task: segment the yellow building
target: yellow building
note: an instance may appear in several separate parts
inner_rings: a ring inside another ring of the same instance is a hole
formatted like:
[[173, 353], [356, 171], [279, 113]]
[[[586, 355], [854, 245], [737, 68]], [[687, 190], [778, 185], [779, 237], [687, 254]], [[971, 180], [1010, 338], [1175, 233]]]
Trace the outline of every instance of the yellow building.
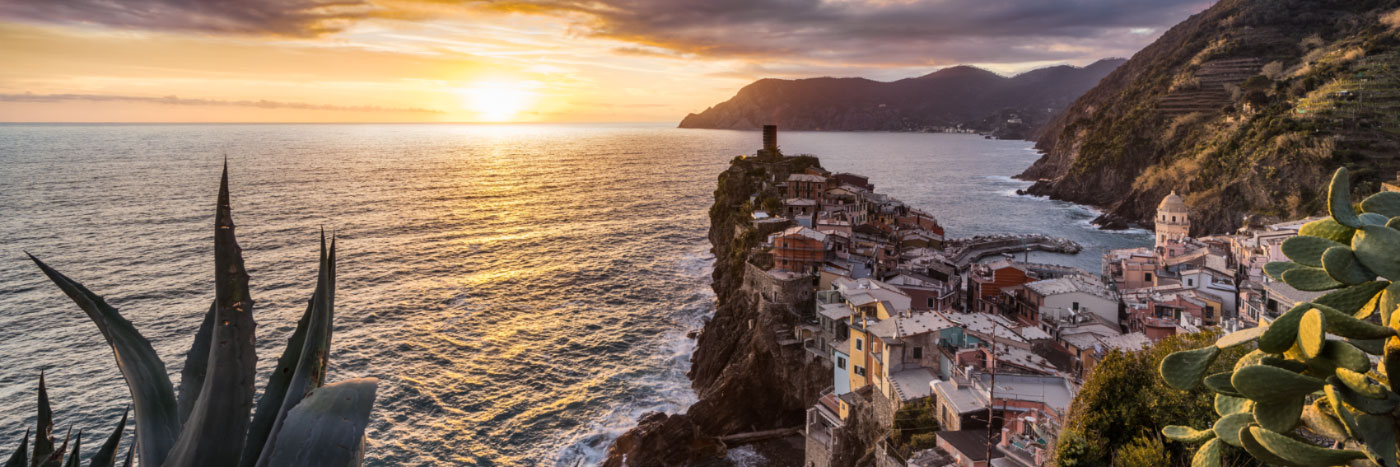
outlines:
[[883, 320], [888, 319], [896, 313], [888, 302], [879, 301], [861, 304], [849, 303], [856, 312], [850, 318], [848, 346], [848, 354], [851, 360], [847, 368], [850, 389], [854, 390], [869, 384], [871, 375], [878, 375], [882, 370], [880, 356], [879, 340], [870, 334], [869, 327]]
[[1156, 240], [1156, 247], [1161, 249], [1168, 241], [1188, 238], [1190, 226], [1189, 215], [1189, 209], [1181, 197], [1173, 191], [1163, 199], [1158, 206], [1155, 222]]

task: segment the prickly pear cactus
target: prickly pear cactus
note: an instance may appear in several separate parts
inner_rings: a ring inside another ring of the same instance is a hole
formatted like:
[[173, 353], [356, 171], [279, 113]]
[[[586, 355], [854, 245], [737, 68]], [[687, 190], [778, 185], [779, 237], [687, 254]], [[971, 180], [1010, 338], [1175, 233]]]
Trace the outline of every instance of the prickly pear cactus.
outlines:
[[[1298, 304], [1266, 326], [1238, 331], [1219, 339], [1215, 346], [1178, 352], [1162, 360], [1159, 370], [1167, 384], [1186, 391], [1202, 384], [1215, 393], [1219, 419], [1200, 428], [1172, 426], [1163, 429], [1164, 436], [1178, 442], [1202, 444], [1191, 462], [1193, 466], [1221, 466], [1222, 443], [1241, 448], [1254, 458], [1267, 464], [1304, 466], [1371, 465], [1397, 467], [1397, 409], [1400, 405], [1400, 311], [1400, 192], [1380, 192], [1361, 201], [1359, 214], [1351, 201], [1347, 170], [1343, 167], [1334, 173], [1327, 197], [1330, 217], [1303, 225], [1298, 236], [1284, 241], [1281, 252], [1292, 261], [1269, 263], [1264, 269], [1269, 276], [1302, 291], [1329, 291], [1312, 302]], [[1231, 373], [1204, 374], [1222, 350], [1237, 345], [1252, 345], [1258, 348], [1239, 360]]]

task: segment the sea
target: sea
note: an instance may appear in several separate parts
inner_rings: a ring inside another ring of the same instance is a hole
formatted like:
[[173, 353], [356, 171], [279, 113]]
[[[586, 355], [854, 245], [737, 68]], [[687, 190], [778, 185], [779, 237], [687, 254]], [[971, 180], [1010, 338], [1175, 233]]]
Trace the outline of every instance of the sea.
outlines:
[[[329, 380], [376, 376], [381, 381], [367, 436], [366, 465], [580, 466], [600, 463], [610, 442], [648, 411], [680, 412], [697, 399], [686, 377], [694, 341], [686, 337], [714, 311], [707, 213], [717, 177], [732, 158], [760, 147], [758, 132], [677, 129], [668, 124], [484, 125], [398, 124], [0, 124], [0, 452], [9, 453], [35, 421], [36, 387], [44, 371], [59, 433], [81, 430], [88, 455], [114, 427], [130, 399], [112, 355], [95, 326], [24, 256], [27, 251], [106, 298], [150, 340], [177, 384], [185, 353], [213, 294], [213, 220], [220, 168], [228, 162], [234, 219], [249, 273], [258, 326], [259, 392], [314, 288], [320, 230], [337, 237], [339, 282]], [[827, 169], [865, 174], [879, 190], [933, 213], [952, 237], [1002, 233], [1041, 233], [1073, 239], [1087, 248], [1078, 255], [1031, 253], [1029, 259], [1097, 270], [1104, 249], [1148, 245], [1152, 236], [1143, 230], [1105, 231], [1093, 227], [1094, 208], [1016, 194], [1029, 183], [1010, 178], [1039, 157], [1030, 142], [990, 140], [963, 134], [783, 132], [778, 137], [785, 154], [817, 154]], [[730, 456], [734, 465], [766, 465], [762, 456], [739, 449]], [[122, 454], [134, 437], [129, 427]]]

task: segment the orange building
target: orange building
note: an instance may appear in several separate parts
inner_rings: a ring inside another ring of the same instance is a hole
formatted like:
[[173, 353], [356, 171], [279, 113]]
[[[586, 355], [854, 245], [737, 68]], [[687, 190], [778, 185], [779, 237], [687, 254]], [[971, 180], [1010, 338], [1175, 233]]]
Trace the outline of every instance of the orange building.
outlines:
[[771, 236], [773, 247], [771, 251], [776, 269], [801, 273], [816, 273], [827, 259], [828, 249], [827, 235], [807, 227], [795, 226]]

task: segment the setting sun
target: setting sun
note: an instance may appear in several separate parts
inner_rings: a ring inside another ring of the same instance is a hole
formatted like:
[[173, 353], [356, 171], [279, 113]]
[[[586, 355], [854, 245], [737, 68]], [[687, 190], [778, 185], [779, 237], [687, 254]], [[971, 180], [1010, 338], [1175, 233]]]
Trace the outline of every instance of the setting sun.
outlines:
[[477, 120], [491, 122], [502, 122], [514, 120], [518, 115], [532, 105], [536, 97], [535, 93], [522, 83], [493, 81], [491, 82], [477, 82], [463, 88], [459, 91], [464, 109], [474, 112]]

